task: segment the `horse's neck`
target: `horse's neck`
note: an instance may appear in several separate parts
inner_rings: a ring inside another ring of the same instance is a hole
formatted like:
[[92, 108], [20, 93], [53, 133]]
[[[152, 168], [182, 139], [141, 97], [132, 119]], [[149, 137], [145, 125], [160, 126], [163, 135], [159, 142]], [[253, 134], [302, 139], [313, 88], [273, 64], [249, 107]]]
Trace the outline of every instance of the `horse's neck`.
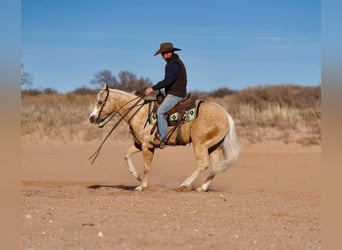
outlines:
[[[124, 119], [128, 124], [133, 118], [138, 118], [144, 114], [143, 110], [147, 107], [144, 107], [140, 108], [144, 100], [140, 98], [135, 95], [118, 90], [111, 90], [111, 94], [110, 95], [113, 100], [113, 103], [115, 111], [116, 112], [122, 116], [125, 116]], [[132, 107], [135, 105], [137, 107]], [[140, 109], [138, 112], [136, 110]]]

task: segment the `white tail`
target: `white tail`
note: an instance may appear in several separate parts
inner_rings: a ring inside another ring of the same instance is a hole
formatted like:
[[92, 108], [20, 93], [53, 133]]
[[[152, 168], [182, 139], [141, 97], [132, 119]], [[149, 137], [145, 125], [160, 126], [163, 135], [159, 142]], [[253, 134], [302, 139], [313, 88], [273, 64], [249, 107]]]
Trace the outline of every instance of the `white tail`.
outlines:
[[215, 174], [221, 173], [227, 170], [229, 166], [230, 166], [238, 159], [241, 147], [240, 143], [237, 136], [235, 129], [235, 124], [233, 118], [228, 114], [227, 114], [230, 127], [230, 129], [226, 136], [221, 144], [224, 158], [225, 159], [216, 166], [212, 166], [212, 173]]

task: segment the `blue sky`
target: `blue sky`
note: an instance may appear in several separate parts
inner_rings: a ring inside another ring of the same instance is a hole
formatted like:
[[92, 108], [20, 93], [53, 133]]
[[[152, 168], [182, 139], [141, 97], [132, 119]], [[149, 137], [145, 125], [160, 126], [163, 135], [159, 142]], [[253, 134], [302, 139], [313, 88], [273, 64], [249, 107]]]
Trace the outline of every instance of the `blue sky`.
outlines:
[[53, 88], [65, 93], [82, 86], [91, 86], [89, 83], [100, 70], [110, 70], [115, 76], [122, 71], [131, 71], [139, 77], [149, 78], [154, 84], [163, 78], [165, 63], [160, 56], [152, 56], [162, 42], [170, 41], [183, 50], [178, 53], [186, 65], [188, 73], [188, 90], [197, 90], [208, 91], [223, 87], [237, 90], [249, 87], [271, 84], [319, 85], [321, 81], [320, 14], [321, 9], [319, 0], [175, 0], [171, 1], [149, 0], [75, 0], [71, 1], [21, 0], [21, 46], [24, 69], [34, 77], [34, 88]]

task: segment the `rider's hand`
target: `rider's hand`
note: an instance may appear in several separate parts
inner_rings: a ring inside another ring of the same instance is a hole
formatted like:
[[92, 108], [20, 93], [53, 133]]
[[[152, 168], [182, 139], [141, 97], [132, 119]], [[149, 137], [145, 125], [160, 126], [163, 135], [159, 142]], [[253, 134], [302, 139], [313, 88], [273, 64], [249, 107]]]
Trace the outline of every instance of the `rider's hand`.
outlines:
[[144, 94], [147, 95], [151, 94], [154, 90], [151, 88], [153, 87], [149, 87], [145, 89]]

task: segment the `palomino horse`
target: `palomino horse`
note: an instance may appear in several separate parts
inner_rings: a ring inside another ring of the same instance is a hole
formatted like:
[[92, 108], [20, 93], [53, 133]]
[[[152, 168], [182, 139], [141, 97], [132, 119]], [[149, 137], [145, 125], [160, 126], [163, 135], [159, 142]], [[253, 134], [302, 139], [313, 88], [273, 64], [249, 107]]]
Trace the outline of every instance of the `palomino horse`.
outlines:
[[[198, 116], [195, 120], [182, 124], [181, 131], [181, 140], [187, 144], [192, 143], [198, 167], [175, 191], [190, 191], [192, 183], [198, 176], [211, 166], [209, 175], [203, 184], [196, 191], [207, 191], [209, 186], [216, 174], [224, 172], [229, 166], [237, 160], [240, 150], [240, 145], [236, 134], [234, 122], [232, 118], [222, 107], [215, 103], [204, 102], [199, 106]], [[128, 124], [134, 140], [133, 145], [125, 152], [125, 158], [130, 172], [141, 184], [134, 189], [141, 191], [147, 187], [148, 177], [155, 149], [151, 142], [154, 136], [151, 132], [152, 125], [146, 123], [148, 116], [148, 105], [144, 104], [144, 100], [132, 94], [122, 91], [114, 89], [109, 89], [106, 83], [104, 87], [97, 95], [95, 106], [89, 117], [90, 123], [98, 124], [105, 123], [113, 112], [121, 115]], [[131, 159], [132, 154], [137, 153], [142, 151], [144, 163], [143, 175], [138, 173]], [[167, 145], [175, 146], [180, 133], [173, 133], [169, 138]]]

